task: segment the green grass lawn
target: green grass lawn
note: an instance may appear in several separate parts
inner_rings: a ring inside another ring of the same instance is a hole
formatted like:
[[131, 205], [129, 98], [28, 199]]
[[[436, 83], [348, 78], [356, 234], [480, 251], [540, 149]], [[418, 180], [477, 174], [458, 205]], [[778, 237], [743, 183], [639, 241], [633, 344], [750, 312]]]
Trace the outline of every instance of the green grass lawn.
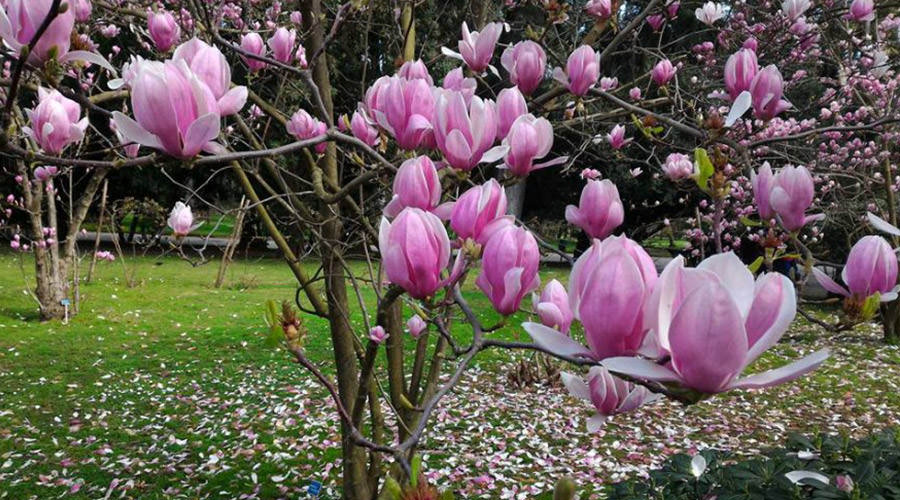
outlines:
[[[228, 238], [234, 230], [235, 220], [235, 216], [231, 214], [211, 214], [206, 217], [198, 217], [197, 222], [201, 221], [204, 223], [190, 233], [191, 236]], [[130, 230], [134, 215], [129, 213], [124, 216], [120, 225], [120, 229], [124, 234], [128, 234]], [[87, 231], [97, 231], [97, 220], [91, 220], [84, 223], [83, 228]], [[103, 232], [111, 232], [108, 219], [104, 223]], [[137, 232], [141, 232], [143, 226], [139, 220], [137, 227]], [[171, 234], [171, 229], [165, 228], [164, 234]]]
[[[217, 262], [197, 267], [173, 258], [129, 258], [125, 264], [136, 267], [137, 287], [126, 287], [121, 262], [100, 263], [94, 283], [81, 285], [82, 311], [67, 324], [37, 322], [35, 301], [23, 291], [33, 269], [26, 255], [23, 276], [18, 255], [0, 254], [0, 498], [46, 498], [68, 495], [77, 498], [195, 498], [280, 497], [300, 498], [310, 477], [325, 481], [327, 496], [334, 498], [337, 480], [338, 437], [334, 409], [308, 375], [282, 352], [265, 346], [264, 304], [268, 300], [292, 300], [295, 289], [289, 270], [277, 260], [239, 261], [230, 266], [225, 287], [212, 289]], [[439, 483], [463, 490], [462, 498], [497, 498], [499, 492], [545, 491], [558, 475], [573, 473], [589, 492], [606, 482], [636, 473], [678, 451], [714, 446], [749, 454], [777, 443], [789, 431], [814, 432], [820, 430], [858, 434], [897, 423], [900, 350], [880, 345], [871, 327], [845, 337], [826, 336], [820, 329], [799, 322], [785, 341], [759, 361], [765, 369], [829, 344], [835, 351], [834, 359], [808, 379], [767, 391], [724, 395], [687, 409], [667, 401], [615, 419], [599, 433], [588, 434], [583, 425], [591, 410], [570, 398], [559, 387], [535, 386], [514, 390], [505, 380], [512, 363], [531, 354], [486, 351], [435, 417], [435, 433], [423, 446], [428, 468]], [[327, 328], [321, 320], [304, 318], [309, 329], [308, 355], [326, 368], [330, 355]], [[489, 326], [499, 320], [480, 293], [468, 288], [465, 293]], [[516, 326], [525, 316], [519, 315], [499, 335], [511, 338], [523, 335]], [[351, 317], [361, 336], [366, 333], [357, 307]], [[558, 269], [541, 273], [544, 282], [565, 272]], [[468, 335], [461, 327], [453, 332], [463, 343]], [[355, 274], [365, 276], [366, 266], [354, 264]], [[365, 298], [370, 312], [374, 297], [368, 291]]]

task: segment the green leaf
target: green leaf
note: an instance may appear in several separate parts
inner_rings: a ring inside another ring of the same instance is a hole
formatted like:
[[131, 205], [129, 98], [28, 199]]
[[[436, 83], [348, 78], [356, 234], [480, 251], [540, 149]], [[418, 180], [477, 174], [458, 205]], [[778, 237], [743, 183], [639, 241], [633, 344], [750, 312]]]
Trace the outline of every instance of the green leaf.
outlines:
[[748, 266], [749, 270], [753, 273], [757, 273], [764, 261], [764, 258], [761, 256], [756, 259], [749, 265]]
[[864, 303], [861, 312], [862, 319], [867, 320], [872, 318], [878, 310], [880, 305], [880, 293], [876, 291], [876, 293], [868, 297], [867, 298]]
[[710, 193], [709, 180], [713, 175], [715, 171], [714, 167], [705, 148], [695, 148], [695, 163], [698, 170], [694, 177], [699, 188], [706, 193]]
[[412, 460], [410, 465], [411, 469], [410, 485], [414, 488], [417, 487], [418, 478], [421, 472], [422, 466], [422, 459], [420, 455], [415, 455]]
[[388, 475], [385, 480], [381, 493], [378, 498], [378, 500], [399, 500], [402, 493], [399, 483], [392, 477]]
[[740, 218], [740, 222], [746, 226], [749, 227], [759, 227], [763, 225], [761, 222], [751, 219], [745, 216]]

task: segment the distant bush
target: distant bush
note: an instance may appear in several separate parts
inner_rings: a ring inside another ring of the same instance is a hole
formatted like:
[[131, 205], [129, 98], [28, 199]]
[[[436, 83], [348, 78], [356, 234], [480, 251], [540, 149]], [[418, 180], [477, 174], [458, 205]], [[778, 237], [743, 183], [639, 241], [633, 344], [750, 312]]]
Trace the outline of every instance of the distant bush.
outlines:
[[[838, 436], [819, 436], [811, 438], [794, 435], [789, 438], [785, 448], [768, 451], [763, 457], [735, 462], [728, 454], [709, 450], [701, 452], [707, 463], [706, 469], [697, 478], [692, 472], [692, 457], [684, 454], [677, 455], [668, 460], [661, 469], [650, 472], [650, 478], [636, 478], [612, 485], [608, 488], [609, 500], [643, 500], [647, 499], [686, 500], [711, 499], [720, 500], [840, 499], [900, 499], [900, 429], [889, 429], [856, 441]], [[819, 473], [828, 478], [828, 485], [810, 478], [796, 484], [785, 475], [794, 471], [807, 471]]]

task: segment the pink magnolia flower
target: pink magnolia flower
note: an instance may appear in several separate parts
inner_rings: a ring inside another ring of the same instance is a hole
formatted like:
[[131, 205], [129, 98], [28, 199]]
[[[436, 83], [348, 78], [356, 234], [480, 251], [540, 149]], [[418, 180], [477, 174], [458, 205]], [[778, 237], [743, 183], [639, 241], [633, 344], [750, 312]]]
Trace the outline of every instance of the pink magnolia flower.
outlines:
[[728, 58], [725, 65], [724, 72], [724, 79], [726, 90], [733, 101], [743, 92], [750, 90], [753, 79], [759, 71], [759, 66], [757, 60], [757, 56], [754, 50], [742, 48]]
[[751, 182], [754, 200], [760, 218], [764, 220], [769, 220], [775, 217], [775, 212], [770, 203], [770, 196], [774, 182], [774, 176], [769, 162], [764, 162], [758, 171], [751, 172]]
[[81, 108], [78, 103], [65, 97], [56, 90], [49, 90], [38, 87], [38, 104], [33, 110], [26, 110], [31, 126], [23, 128], [23, 131], [33, 139], [43, 151], [49, 154], [60, 154], [68, 145], [81, 141], [89, 123], [87, 116], [81, 119]]
[[380, 344], [387, 339], [388, 335], [383, 327], [379, 325], [377, 325], [370, 329], [369, 334], [369, 339], [376, 344]]
[[759, 71], [754, 77], [751, 82], [750, 91], [752, 99], [752, 106], [756, 117], [763, 120], [770, 120], [792, 106], [788, 101], [782, 99], [783, 91], [783, 81], [781, 73], [775, 65], [769, 65]]
[[663, 27], [664, 23], [665, 25], [666, 17], [662, 14], [654, 14], [646, 17], [646, 21], [651, 27], [655, 32], [659, 32]]
[[76, 21], [81, 22], [86, 22], [90, 20], [92, 12], [92, 4], [91, 0], [73, 0], [72, 5], [69, 6], [74, 8], [74, 13]]
[[564, 163], [568, 160], [568, 157], [560, 157], [541, 163], [533, 163], [549, 154], [553, 144], [553, 131], [550, 122], [544, 118], [537, 118], [529, 113], [521, 116], [513, 123], [507, 136], [503, 141], [503, 147], [505, 151], [504, 164], [501, 168], [507, 168], [515, 175], [522, 177], [526, 176], [532, 171]]
[[663, 171], [667, 178], [673, 181], [676, 181], [690, 177], [694, 172], [694, 167], [693, 162], [688, 155], [677, 153], [670, 153], [667, 157], [665, 162], [662, 167]]
[[583, 45], [571, 53], [568, 59], [565, 72], [560, 68], [554, 68], [554, 78], [561, 83], [566, 86], [571, 93], [577, 96], [583, 96], [598, 82], [600, 69], [600, 62], [599, 55], [588, 45]]
[[429, 148], [434, 147], [434, 137], [432, 121], [435, 111], [435, 98], [428, 83], [420, 79], [408, 80], [396, 76], [379, 78], [367, 92], [365, 100], [370, 116], [395, 139], [400, 149], [413, 150], [420, 147]]
[[851, 477], [847, 475], [836, 475], [835, 478], [835, 487], [841, 491], [848, 493], [851, 493], [854, 489], [854, 483]]
[[587, 428], [589, 432], [595, 432], [601, 428], [609, 417], [631, 411], [645, 404], [660, 399], [659, 395], [654, 394], [644, 387], [625, 381], [610, 374], [608, 370], [601, 366], [593, 366], [589, 371], [587, 383], [581, 378], [565, 372], [561, 373], [563, 383], [571, 395], [579, 399], [590, 401], [597, 411], [587, 422]]
[[629, 90], [629, 96], [633, 101], [637, 101], [641, 100], [642, 96], [642, 93], [640, 88], [638, 87], [634, 87]]
[[178, 200], [171, 211], [167, 222], [176, 237], [184, 237], [200, 225], [194, 226], [194, 220], [191, 207]]
[[538, 272], [540, 255], [536, 241], [530, 232], [520, 227], [509, 225], [494, 233], [485, 245], [482, 257], [482, 270], [475, 283], [489, 299], [497, 312], [504, 315], [511, 315], [517, 311], [525, 295], [536, 289], [540, 283]]
[[814, 268], [813, 273], [822, 286], [832, 292], [848, 297], [854, 297], [858, 299], [865, 299], [874, 294], [879, 293], [883, 302], [893, 300], [897, 297], [897, 287], [898, 264], [897, 258], [891, 246], [883, 237], [870, 235], [862, 238], [852, 247], [841, 276], [847, 288], [836, 283], [821, 270]]
[[471, 100], [475, 93], [478, 84], [474, 78], [466, 78], [461, 67], [457, 67], [446, 74], [442, 82], [442, 89], [457, 91], [463, 94], [466, 104], [470, 104]]
[[410, 334], [413, 338], [417, 338], [421, 336], [427, 329], [427, 323], [417, 314], [410, 317], [406, 324]]
[[669, 18], [672, 19], [676, 18], [680, 7], [680, 1], [673, 1], [666, 6], [666, 13]]
[[483, 27], [481, 31], [469, 31], [467, 23], [463, 22], [462, 27], [462, 37], [458, 44], [459, 54], [470, 70], [476, 73], [480, 73], [484, 71], [489, 67], [493, 54], [496, 45], [502, 32], [504, 27], [502, 23], [490, 23]]
[[793, 21], [800, 17], [810, 8], [811, 4], [810, 0], [784, 0], [782, 3], [782, 11], [787, 18]]
[[706, 3], [702, 7], [695, 9], [695, 15], [698, 20], [706, 25], [711, 26], [717, 21], [725, 16], [725, 12], [723, 6], [715, 2], [710, 1]]
[[296, 43], [296, 31], [293, 29], [289, 30], [283, 27], [278, 27], [267, 43], [272, 53], [275, 60], [285, 64], [290, 64], [295, 56], [294, 47]]
[[385, 273], [389, 281], [401, 287], [415, 299], [424, 299], [432, 295], [442, 286], [441, 273], [448, 266], [450, 255], [450, 245], [446, 230], [440, 220], [434, 215], [417, 208], [406, 208], [390, 223], [386, 217], [382, 219], [379, 231], [379, 247]]
[[505, 217], [508, 203], [504, 188], [493, 178], [483, 184], [471, 188], [461, 195], [454, 204], [450, 219], [450, 226], [461, 240], [472, 239], [483, 246], [496, 229], [512, 223], [510, 218]]
[[558, 280], [555, 279], [546, 284], [539, 298], [534, 298], [534, 308], [541, 320], [542, 324], [548, 327], [553, 328], [565, 334], [569, 333], [570, 326], [574, 317], [569, 302], [568, 294], [565, 288]]
[[[262, 57], [266, 55], [266, 49], [265, 44], [261, 36], [257, 32], [252, 32], [242, 36], [241, 41], [241, 49], [251, 54]], [[258, 72], [266, 67], [267, 63], [250, 57], [242, 56], [244, 62], [252, 73]]]
[[394, 178], [393, 185], [393, 196], [390, 202], [385, 206], [384, 214], [389, 217], [396, 217], [404, 208], [411, 207], [419, 208], [427, 212], [434, 212], [440, 217], [445, 218], [449, 216], [451, 205], [439, 206], [442, 193], [440, 179], [436, 168], [431, 159], [426, 156], [420, 156], [416, 158], [404, 161], [399, 168]]
[[800, 229], [808, 223], [824, 218], [824, 214], [808, 216], [805, 213], [814, 199], [814, 183], [808, 170], [802, 166], [788, 166], [781, 169], [775, 176], [769, 198], [769, 202], [773, 210], [777, 213], [784, 228], [792, 232]]
[[874, 0], [853, 0], [849, 8], [848, 18], [857, 21], [871, 21], [875, 19], [874, 8]]
[[607, 91], [612, 90], [618, 87], [619, 83], [617, 77], [602, 77], [600, 80], [600, 90]]
[[413, 61], [406, 61], [397, 72], [397, 76], [401, 77], [408, 80], [417, 79], [421, 79], [425, 81], [430, 85], [433, 85], [433, 80], [429, 73], [428, 69], [424, 62], [420, 59]]
[[34, 178], [39, 181], [46, 182], [52, 179], [58, 172], [58, 168], [54, 166], [49, 166], [43, 167], [37, 167], [34, 172]]
[[611, 147], [617, 151], [629, 143], [633, 139], [624, 137], [626, 130], [624, 126], [618, 123], [607, 135], [607, 139]]
[[501, 57], [501, 64], [509, 74], [509, 79], [524, 95], [530, 95], [536, 90], [543, 80], [546, 66], [546, 54], [543, 48], [536, 42], [526, 40], [515, 44], [504, 51]]
[[131, 102], [135, 120], [119, 112], [112, 113], [117, 129], [127, 141], [163, 151], [176, 158], [185, 159], [193, 157], [203, 151], [219, 151], [222, 147], [212, 142], [219, 135], [221, 118], [215, 97], [207, 86], [189, 69], [184, 61], [167, 61], [163, 63], [140, 65], [132, 83]]
[[584, 7], [586, 13], [598, 20], [604, 20], [609, 18], [612, 16], [614, 7], [613, 0], [589, 0]]
[[[303, 109], [296, 111], [286, 126], [288, 132], [300, 140], [310, 139], [323, 136], [327, 133], [328, 125], [313, 117]], [[315, 145], [315, 149], [318, 154], [323, 154], [327, 148], [327, 142], [322, 142]]]
[[362, 108], [353, 113], [350, 123], [350, 130], [355, 137], [371, 147], [377, 145], [379, 141], [379, 134], [374, 122], [369, 118], [364, 109]]
[[440, 91], [434, 105], [434, 137], [438, 148], [443, 154], [446, 161], [451, 167], [465, 171], [472, 170], [479, 162], [493, 163], [503, 156], [504, 151], [500, 148], [491, 149], [497, 135], [497, 115], [495, 104], [489, 100], [483, 100], [475, 95], [467, 106], [463, 93], [452, 91]]
[[[0, 5], [0, 18], [0, 36], [7, 45], [17, 52], [23, 47], [29, 44], [49, 12], [54, 0], [7, 0]], [[29, 55], [28, 61], [33, 64], [39, 65], [49, 60], [52, 56], [61, 59], [68, 54], [75, 22], [75, 10], [70, 8], [57, 16], [44, 33]]]
[[609, 179], [603, 180], [589, 180], [581, 193], [579, 206], [570, 205], [566, 207], [565, 217], [568, 222], [583, 229], [591, 238], [603, 239], [610, 235], [624, 220], [624, 207], [622, 203], [616, 186]]
[[180, 37], [180, 27], [174, 17], [169, 11], [163, 10], [148, 15], [148, 31], [155, 46], [160, 52], [167, 52], [176, 44]]
[[218, 48], [209, 45], [196, 38], [194, 38], [175, 49], [172, 60], [177, 61], [183, 60], [194, 74], [207, 86], [216, 100], [220, 116], [230, 116], [240, 111], [246, 103], [248, 96], [248, 89], [243, 86], [236, 86], [232, 88], [230, 64]]
[[292, 11], [289, 16], [290, 21], [295, 25], [297, 26], [301, 26], [303, 21], [303, 17], [301, 12], [297, 11]]
[[524, 97], [517, 87], [512, 87], [503, 89], [498, 93], [497, 100], [498, 126], [497, 137], [504, 138], [507, 136], [512, 125], [520, 116], [527, 114], [528, 110]]
[[[669, 360], [665, 365], [644, 358], [622, 357], [606, 359], [603, 363], [611, 372], [640, 379], [677, 384], [700, 393], [711, 394], [730, 390], [769, 387], [789, 381], [813, 370], [828, 358], [828, 350], [822, 350], [783, 367], [741, 378], [741, 373], [766, 350], [777, 343], [796, 315], [796, 298], [793, 285], [786, 276], [776, 273], [764, 273], [755, 282], [752, 274], [736, 255], [730, 252], [706, 258], [696, 269], [685, 268], [681, 255], [666, 265], [647, 304], [644, 319], [653, 335], [650, 341], [658, 352], [654, 358]], [[655, 349], [645, 348], [645, 353]]]
[[663, 59], [655, 65], [651, 72], [651, 78], [658, 86], [665, 86], [675, 75], [676, 69], [669, 59]]

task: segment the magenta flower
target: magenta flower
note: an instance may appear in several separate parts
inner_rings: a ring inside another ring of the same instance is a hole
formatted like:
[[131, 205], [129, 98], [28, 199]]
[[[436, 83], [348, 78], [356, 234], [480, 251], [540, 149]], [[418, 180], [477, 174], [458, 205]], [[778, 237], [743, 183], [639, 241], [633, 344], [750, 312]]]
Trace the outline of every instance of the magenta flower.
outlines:
[[496, 105], [498, 117], [498, 126], [497, 137], [504, 138], [507, 136], [512, 125], [520, 116], [527, 114], [528, 110], [524, 97], [517, 87], [502, 89], [497, 96], [497, 101]]
[[450, 255], [450, 245], [446, 230], [440, 220], [434, 215], [417, 208], [406, 208], [390, 223], [387, 218], [383, 218], [379, 230], [379, 245], [384, 271], [389, 281], [401, 287], [415, 299], [424, 299], [433, 295], [442, 286], [441, 273], [448, 266]]
[[583, 45], [571, 53], [568, 59], [565, 72], [560, 68], [554, 68], [554, 78], [561, 83], [566, 86], [571, 93], [577, 96], [583, 96], [598, 82], [600, 70], [600, 56], [588, 45]]
[[431, 159], [426, 156], [420, 156], [416, 158], [404, 161], [399, 168], [394, 178], [393, 185], [393, 196], [390, 202], [384, 207], [384, 214], [388, 217], [396, 217], [404, 208], [411, 207], [418, 208], [428, 212], [436, 212], [439, 217], [448, 218], [452, 205], [439, 206], [442, 193], [440, 179], [436, 168]]
[[598, 20], [604, 20], [610, 18], [613, 13], [613, 0], [589, 0], [584, 7], [586, 13]]
[[543, 80], [546, 66], [546, 54], [543, 48], [536, 42], [526, 40], [515, 44], [504, 51], [501, 57], [501, 64], [509, 74], [509, 79], [524, 95], [530, 95], [536, 90]]
[[43, 166], [37, 167], [34, 171], [34, 176], [35, 180], [39, 181], [46, 182], [50, 180], [58, 174], [58, 168], [54, 166]]
[[492, 235], [485, 246], [482, 257], [482, 270], [475, 283], [489, 299], [497, 312], [504, 315], [511, 315], [517, 311], [525, 295], [538, 288], [539, 284], [538, 270], [540, 255], [536, 241], [530, 232], [520, 227], [509, 225], [499, 230]]
[[167, 222], [176, 237], [183, 237], [187, 235], [201, 224], [194, 225], [194, 220], [191, 208], [182, 202], [178, 201], [171, 211]]
[[641, 100], [642, 96], [642, 93], [640, 88], [638, 87], [634, 87], [629, 90], [629, 96], [633, 101], [637, 101]]
[[86, 22], [90, 20], [92, 12], [92, 4], [91, 0], [73, 0], [69, 7], [74, 9], [75, 20], [79, 22]]
[[[266, 49], [265, 44], [261, 36], [257, 32], [252, 32], [242, 36], [240, 47], [245, 51], [251, 54], [262, 57], [266, 55]], [[267, 63], [250, 57], [242, 56], [244, 62], [252, 73], [258, 72], [266, 67]]]
[[[666, 266], [647, 305], [644, 319], [647, 327], [654, 333], [651, 342], [658, 352], [654, 358], [669, 360], [664, 364], [658, 364], [648, 359], [621, 357], [607, 359], [602, 362], [611, 372], [640, 379], [677, 384], [704, 394], [718, 393], [733, 389], [770, 387], [792, 380], [818, 367], [828, 356], [828, 350], [822, 350], [781, 368], [740, 378], [741, 373], [766, 350], [777, 343], [796, 315], [796, 298], [793, 285], [786, 276], [776, 273], [765, 273], [754, 282], [753, 276], [736, 255], [730, 252], [709, 257], [695, 269], [684, 268], [683, 257], [678, 257]], [[653, 350], [645, 346], [644, 353]]]
[[160, 52], [168, 52], [178, 41], [180, 37], [180, 27], [173, 15], [168, 11], [162, 10], [148, 15], [148, 31], [155, 46]]
[[847, 15], [848, 18], [857, 21], [866, 21], [866, 22], [874, 20], [875, 16], [874, 11], [874, 0], [853, 0], [849, 8], [849, 11]]
[[[0, 3], [0, 16], [0, 36], [7, 45], [17, 52], [23, 47], [29, 44], [49, 12], [52, 5], [52, 0], [8, 0]], [[75, 10], [70, 8], [56, 17], [29, 55], [28, 62], [39, 65], [49, 60], [52, 55], [61, 60], [68, 54], [75, 22]]]
[[551, 151], [553, 143], [553, 131], [550, 122], [544, 118], [537, 118], [533, 115], [527, 114], [519, 117], [513, 124], [507, 136], [503, 141], [503, 146], [505, 150], [504, 165], [498, 168], [507, 168], [513, 175], [524, 177], [536, 170], [564, 163], [569, 159], [565, 156], [539, 163], [534, 162], [543, 158]]
[[624, 220], [624, 207], [622, 203], [616, 186], [609, 179], [603, 180], [589, 180], [583, 189], [580, 198], [579, 206], [570, 205], [566, 207], [565, 217], [568, 222], [583, 229], [591, 238], [603, 239], [610, 235]]
[[770, 120], [792, 106], [788, 101], [782, 99], [783, 91], [783, 81], [781, 73], [775, 65], [769, 65], [759, 71], [754, 77], [751, 82], [750, 91], [752, 99], [752, 106], [756, 117], [763, 120]]
[[23, 127], [23, 131], [33, 139], [43, 151], [49, 154], [60, 154], [68, 145], [82, 141], [89, 122], [87, 117], [81, 118], [81, 108], [78, 103], [65, 97], [56, 90], [48, 90], [38, 87], [38, 104], [33, 110], [26, 110], [31, 126]]
[[651, 72], [651, 78], [658, 86], [665, 86], [674, 77], [677, 70], [668, 59], [663, 59], [655, 65]]
[[499, 147], [491, 149], [496, 137], [498, 124], [496, 108], [492, 101], [473, 96], [468, 106], [462, 93], [453, 91], [440, 91], [437, 97], [434, 109], [434, 138], [438, 148], [443, 154], [446, 161], [451, 167], [465, 171], [471, 170], [480, 162], [491, 163], [503, 157], [504, 149]]
[[680, 7], [680, 1], [673, 1], [666, 6], [666, 13], [669, 18], [672, 19], [676, 18]]
[[289, 30], [283, 27], [278, 27], [267, 43], [271, 51], [274, 59], [284, 64], [290, 64], [295, 56], [294, 47], [296, 43], [296, 31], [293, 29]]
[[413, 150], [420, 147], [429, 148], [434, 147], [434, 136], [431, 122], [435, 112], [435, 99], [428, 83], [420, 79], [408, 80], [396, 76], [392, 77], [383, 77], [376, 81], [366, 94], [366, 103], [369, 109], [369, 113], [383, 129], [393, 136], [400, 148], [406, 150]]
[[664, 24], [665, 24], [666, 18], [663, 14], [654, 14], [646, 17], [646, 22], [652, 27], [653, 31], [658, 32], [662, 29]]
[[773, 210], [778, 214], [782, 226], [789, 231], [797, 231], [807, 224], [824, 218], [824, 214], [808, 216], [805, 213], [812, 203], [814, 196], [814, 183], [809, 171], [803, 166], [788, 166], [781, 169], [774, 178], [771, 191], [769, 195], [769, 202]]
[[607, 134], [607, 139], [611, 147], [617, 151], [629, 143], [633, 139], [624, 137], [626, 130], [624, 125], [618, 124]]
[[429, 85], [433, 85], [433, 80], [429, 73], [428, 69], [424, 62], [420, 59], [413, 61], [406, 61], [397, 72], [396, 75], [408, 80], [419, 79], [426, 81]]
[[457, 67], [446, 74], [441, 85], [443, 89], [456, 91], [463, 94], [466, 104], [469, 105], [477, 87], [477, 81], [473, 78], [465, 78], [462, 67]]
[[791, 21], [795, 20], [802, 16], [811, 6], [810, 0], [784, 0], [782, 3], [782, 12]]
[[694, 172], [694, 166], [693, 162], [688, 155], [677, 153], [670, 153], [667, 157], [665, 162], [662, 167], [663, 171], [667, 178], [673, 181], [676, 181], [690, 177]]
[[379, 325], [377, 325], [370, 329], [369, 334], [369, 339], [376, 344], [380, 344], [387, 339], [388, 335], [383, 327]]
[[494, 50], [504, 27], [502, 23], [490, 23], [483, 27], [481, 31], [469, 31], [467, 23], [463, 22], [462, 27], [462, 37], [458, 44], [459, 55], [445, 48], [444, 53], [452, 56], [461, 58], [472, 71], [476, 73], [483, 73], [490, 65]]
[[350, 130], [355, 137], [371, 147], [377, 145], [379, 141], [379, 134], [374, 122], [369, 117], [361, 106], [353, 115], [350, 122]]
[[410, 317], [406, 324], [410, 334], [413, 338], [417, 338], [421, 336], [427, 329], [427, 323], [417, 314]]
[[836, 294], [863, 300], [876, 293], [880, 293], [882, 302], [894, 300], [897, 296], [897, 286], [898, 264], [897, 258], [889, 243], [883, 237], [870, 235], [862, 238], [852, 247], [841, 276], [847, 288], [838, 284], [819, 269], [813, 267], [813, 274], [824, 288]]
[[724, 72], [724, 77], [725, 87], [732, 100], [735, 100], [742, 92], [750, 90], [752, 81], [759, 71], [756, 52], [746, 48], [742, 48], [728, 58], [725, 65]]
[[612, 90], [618, 87], [619, 82], [617, 77], [602, 77], [600, 80], [600, 90], [607, 91]]
[[565, 288], [558, 280], [555, 279], [546, 284], [539, 298], [533, 299], [535, 311], [540, 318], [542, 324], [568, 335], [570, 327], [574, 317], [569, 302], [568, 294]]
[[723, 5], [708, 0], [702, 7], [695, 9], [695, 15], [698, 20], [706, 25], [711, 26], [717, 21], [725, 16]]
[[215, 47], [209, 45], [196, 38], [194, 38], [175, 49], [172, 60], [176, 61], [183, 60], [191, 70], [210, 90], [217, 101], [220, 116], [230, 116], [240, 111], [246, 103], [248, 96], [248, 89], [243, 86], [236, 86], [232, 88], [231, 75], [231, 67], [224, 55]]
[[[328, 128], [326, 124], [313, 117], [303, 109], [296, 111], [286, 126], [287, 132], [300, 140], [312, 139], [325, 135]], [[323, 154], [327, 148], [327, 142], [322, 142], [315, 145], [315, 149], [318, 154]]]
[[659, 399], [661, 396], [654, 394], [644, 387], [625, 381], [610, 374], [608, 370], [601, 366], [593, 366], [589, 371], [587, 383], [578, 376], [563, 372], [561, 376], [563, 383], [573, 397], [590, 401], [593, 405], [597, 412], [587, 421], [587, 428], [589, 432], [595, 432], [601, 428], [609, 417], [631, 411], [645, 404]]
[[483, 246], [496, 229], [512, 223], [510, 218], [505, 217], [507, 209], [507, 199], [504, 189], [496, 180], [492, 178], [484, 184], [471, 188], [458, 198], [453, 207], [450, 219], [450, 226], [461, 240], [471, 239]]
[[769, 220], [775, 217], [775, 212], [770, 203], [770, 196], [774, 183], [775, 177], [768, 162], [764, 162], [757, 172], [751, 172], [751, 182], [753, 193], [754, 201], [761, 219], [765, 220]]

